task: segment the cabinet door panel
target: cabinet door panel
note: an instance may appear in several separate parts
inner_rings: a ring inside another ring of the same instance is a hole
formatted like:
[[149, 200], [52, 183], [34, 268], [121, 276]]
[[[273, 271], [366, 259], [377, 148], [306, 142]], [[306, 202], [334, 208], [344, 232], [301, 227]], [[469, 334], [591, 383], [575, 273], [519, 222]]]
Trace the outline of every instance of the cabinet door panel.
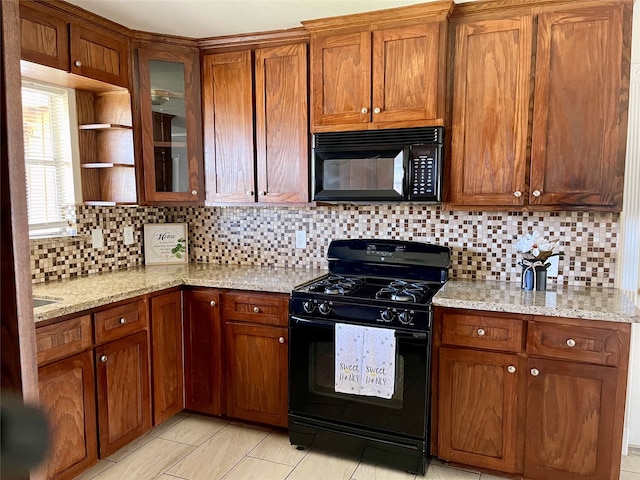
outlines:
[[207, 202], [251, 202], [255, 201], [254, 180], [253, 123], [252, 74], [251, 51], [247, 51], [205, 55], [203, 59], [203, 106], [205, 147], [206, 197]]
[[120, 340], [111, 342], [95, 348], [99, 422], [100, 456], [104, 458], [148, 430], [151, 425], [151, 407], [147, 332], [143, 331]]
[[22, 59], [66, 71], [69, 69], [69, 50], [67, 24], [65, 19], [56, 17], [49, 12], [42, 11], [35, 5], [28, 5], [24, 2], [20, 2], [21, 59]]
[[184, 331], [185, 365], [185, 404], [186, 408], [205, 413], [216, 415], [222, 414], [222, 336], [220, 314], [220, 305], [221, 295], [217, 290], [184, 291]]
[[70, 479], [97, 462], [97, 444], [94, 382], [92, 352], [85, 352], [38, 369], [38, 375], [40, 402], [50, 422], [50, 448], [43, 469], [48, 479]]
[[[609, 479], [612, 459], [613, 429], [616, 422], [615, 403], [618, 373], [616, 368], [559, 361], [530, 358], [528, 362], [528, 393], [526, 423], [525, 464], [525, 473], [527, 477], [543, 480], [558, 480]], [[540, 373], [534, 376], [530, 373], [534, 368]]]
[[511, 473], [516, 473], [518, 436], [517, 420], [520, 408], [519, 395], [519, 388], [524, 362], [521, 357], [514, 355], [444, 347], [440, 349], [439, 386], [438, 456], [443, 459]]
[[[557, 204], [603, 206], [620, 209], [622, 200], [622, 180], [625, 151], [623, 126], [626, 122], [627, 109], [625, 100], [628, 65], [623, 56], [623, 14], [625, 6], [621, 4], [552, 11], [540, 15], [538, 26], [531, 162], [531, 186], [530, 203], [544, 205]], [[623, 72], [623, 63], [627, 66]]]
[[256, 129], [258, 202], [308, 202], [308, 118], [307, 95], [307, 61], [306, 44], [291, 45], [257, 50], [255, 63], [256, 93]]
[[397, 122], [421, 122], [438, 119], [443, 122], [443, 112], [438, 108], [442, 99], [444, 77], [441, 73], [440, 64], [440, 42], [441, 38], [440, 23], [432, 22], [373, 31], [372, 98], [372, 119], [374, 123]]
[[467, 24], [458, 24], [455, 29], [453, 103], [451, 161], [451, 202], [458, 205], [522, 205], [526, 196], [526, 165], [532, 46], [532, 16], [523, 16], [503, 19], [478, 20]]
[[358, 129], [367, 128], [366, 124], [370, 121], [371, 97], [371, 37], [368, 28], [366, 31], [336, 35], [322, 35], [311, 39], [311, 77], [312, 131], [318, 131], [318, 127], [329, 127], [333, 125], [341, 125], [345, 129]]
[[158, 424], [184, 409], [183, 356], [182, 305], [180, 292], [174, 292], [151, 298], [152, 365], [153, 395], [153, 407], [154, 425]]
[[287, 347], [287, 328], [226, 322], [227, 359], [227, 414], [232, 417], [279, 426], [287, 426], [287, 374], [288, 370]]

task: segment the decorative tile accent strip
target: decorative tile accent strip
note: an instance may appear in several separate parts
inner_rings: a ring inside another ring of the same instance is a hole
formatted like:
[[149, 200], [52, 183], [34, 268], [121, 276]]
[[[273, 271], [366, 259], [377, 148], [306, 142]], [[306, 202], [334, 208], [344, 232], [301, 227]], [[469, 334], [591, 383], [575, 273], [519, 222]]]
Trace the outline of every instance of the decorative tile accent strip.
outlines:
[[[492, 212], [488, 213], [444, 211], [436, 206], [403, 204], [394, 206], [378, 205], [350, 205], [306, 207], [77, 207], [79, 237], [30, 242], [33, 283], [129, 267], [143, 264], [143, 223], [184, 222], [189, 224], [190, 262], [279, 267], [326, 268], [326, 250], [330, 241], [339, 238], [393, 238], [442, 244], [452, 248], [451, 277], [459, 279], [487, 279], [520, 282], [521, 268], [517, 263], [521, 257], [514, 247], [518, 237], [534, 229], [561, 243], [565, 256], [560, 258], [558, 276], [549, 284], [614, 287], [618, 246], [619, 215], [610, 213], [578, 212]], [[90, 235], [92, 228], [102, 228], [106, 246], [101, 249], [92, 249]], [[307, 248], [295, 249], [295, 233], [299, 229], [307, 232]], [[135, 244], [124, 246], [122, 230], [124, 226], [133, 226]]]

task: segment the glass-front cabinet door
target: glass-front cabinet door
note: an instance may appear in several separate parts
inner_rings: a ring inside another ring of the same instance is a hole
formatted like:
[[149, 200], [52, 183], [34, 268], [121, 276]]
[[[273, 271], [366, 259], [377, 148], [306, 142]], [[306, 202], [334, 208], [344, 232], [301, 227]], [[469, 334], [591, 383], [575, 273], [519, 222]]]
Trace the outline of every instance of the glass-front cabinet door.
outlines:
[[151, 47], [138, 49], [143, 157], [143, 181], [145, 203], [160, 204], [200, 204], [204, 199], [204, 184], [202, 172], [202, 151], [199, 71], [197, 51], [188, 49], [158, 51]]

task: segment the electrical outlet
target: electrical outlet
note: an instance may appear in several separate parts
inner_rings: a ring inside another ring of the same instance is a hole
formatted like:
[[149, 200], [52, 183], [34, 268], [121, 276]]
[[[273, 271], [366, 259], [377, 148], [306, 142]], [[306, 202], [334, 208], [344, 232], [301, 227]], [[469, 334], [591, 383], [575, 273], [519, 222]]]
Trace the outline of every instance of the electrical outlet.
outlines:
[[98, 248], [103, 248], [104, 246], [104, 241], [103, 234], [101, 229], [97, 228], [98, 229], [92, 229], [91, 231], [92, 247], [97, 249]]
[[306, 248], [307, 244], [307, 242], [306, 231], [302, 230], [300, 230], [295, 232], [295, 248], [298, 249], [302, 249]]
[[124, 227], [123, 232], [124, 240], [124, 244], [126, 245], [130, 245], [134, 243], [133, 228], [129, 226], [128, 227]]
[[551, 264], [550, 265], [547, 270], [547, 275], [551, 277], [557, 277], [558, 275], [559, 260], [559, 256], [552, 256], [546, 261]]

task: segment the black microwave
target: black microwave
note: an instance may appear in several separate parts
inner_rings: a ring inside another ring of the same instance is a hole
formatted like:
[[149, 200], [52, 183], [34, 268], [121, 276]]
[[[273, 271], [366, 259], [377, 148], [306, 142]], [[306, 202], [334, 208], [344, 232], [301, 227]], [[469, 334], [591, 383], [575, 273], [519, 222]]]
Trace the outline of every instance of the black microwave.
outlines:
[[320, 133], [314, 135], [312, 157], [312, 188], [314, 201], [341, 202], [408, 201], [437, 203], [442, 201], [444, 127], [421, 127], [419, 128]]

